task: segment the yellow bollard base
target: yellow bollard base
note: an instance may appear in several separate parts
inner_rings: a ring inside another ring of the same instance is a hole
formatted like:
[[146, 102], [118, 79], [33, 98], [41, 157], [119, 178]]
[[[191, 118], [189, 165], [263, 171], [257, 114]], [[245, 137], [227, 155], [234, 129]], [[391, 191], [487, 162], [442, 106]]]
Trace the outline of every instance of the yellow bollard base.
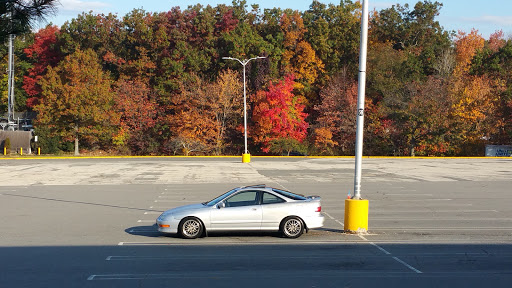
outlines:
[[250, 154], [246, 153], [248, 154], [245, 153], [243, 154], [242, 155], [242, 163], [250, 163]]
[[354, 233], [366, 233], [368, 229], [368, 221], [369, 201], [365, 199], [363, 200], [349, 199], [345, 199], [345, 209], [344, 228], [345, 232]]

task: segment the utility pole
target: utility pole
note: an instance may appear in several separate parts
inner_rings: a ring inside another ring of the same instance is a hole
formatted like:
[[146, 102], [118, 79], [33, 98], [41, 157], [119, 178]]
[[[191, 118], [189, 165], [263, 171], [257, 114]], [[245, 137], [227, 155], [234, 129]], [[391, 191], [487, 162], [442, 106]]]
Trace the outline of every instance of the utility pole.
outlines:
[[15, 36], [14, 34], [9, 34], [8, 39], [8, 66], [7, 70], [8, 76], [8, 124], [9, 130], [15, 130], [14, 119], [14, 107], [15, 103], [14, 94], [14, 50], [13, 43]]

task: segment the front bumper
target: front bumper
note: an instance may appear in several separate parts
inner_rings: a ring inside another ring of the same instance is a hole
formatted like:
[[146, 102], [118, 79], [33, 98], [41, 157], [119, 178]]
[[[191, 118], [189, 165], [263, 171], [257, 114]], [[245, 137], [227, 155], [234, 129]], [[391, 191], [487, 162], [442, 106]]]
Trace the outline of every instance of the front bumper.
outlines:
[[168, 233], [175, 234], [179, 231], [178, 230], [179, 221], [174, 219], [169, 220], [167, 219], [163, 220], [157, 219], [156, 224], [159, 232], [164, 233]]

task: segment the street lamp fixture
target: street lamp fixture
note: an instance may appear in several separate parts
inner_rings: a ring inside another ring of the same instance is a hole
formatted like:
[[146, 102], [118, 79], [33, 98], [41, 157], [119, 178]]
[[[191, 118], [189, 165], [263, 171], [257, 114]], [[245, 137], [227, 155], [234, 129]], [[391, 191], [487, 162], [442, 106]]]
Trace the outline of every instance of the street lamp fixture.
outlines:
[[242, 156], [242, 162], [245, 163], [249, 163], [250, 161], [250, 155], [248, 151], [247, 144], [247, 114], [246, 93], [246, 72], [245, 67], [251, 60], [262, 59], [267, 58], [265, 57], [258, 56], [253, 58], [240, 60], [240, 59], [235, 58], [231, 57], [222, 57], [222, 59], [227, 60], [234, 60], [239, 62], [243, 67], [244, 90], [244, 140], [245, 148], [244, 152]]

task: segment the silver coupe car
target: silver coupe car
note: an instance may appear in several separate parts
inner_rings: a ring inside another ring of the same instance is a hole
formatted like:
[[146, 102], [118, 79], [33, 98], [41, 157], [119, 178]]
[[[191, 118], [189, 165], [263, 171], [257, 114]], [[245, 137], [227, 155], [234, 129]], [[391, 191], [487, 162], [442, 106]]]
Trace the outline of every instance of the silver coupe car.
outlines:
[[185, 238], [197, 238], [205, 235], [209, 232], [218, 231], [278, 231], [286, 238], [296, 238], [302, 235], [305, 230], [322, 227], [324, 220], [321, 210], [321, 198], [317, 196], [304, 196], [280, 189], [269, 187], [265, 185], [256, 185], [236, 188], [231, 190], [208, 202], [183, 206], [167, 210], [157, 218], [156, 223], [160, 232], [165, 233], [179, 234]]

